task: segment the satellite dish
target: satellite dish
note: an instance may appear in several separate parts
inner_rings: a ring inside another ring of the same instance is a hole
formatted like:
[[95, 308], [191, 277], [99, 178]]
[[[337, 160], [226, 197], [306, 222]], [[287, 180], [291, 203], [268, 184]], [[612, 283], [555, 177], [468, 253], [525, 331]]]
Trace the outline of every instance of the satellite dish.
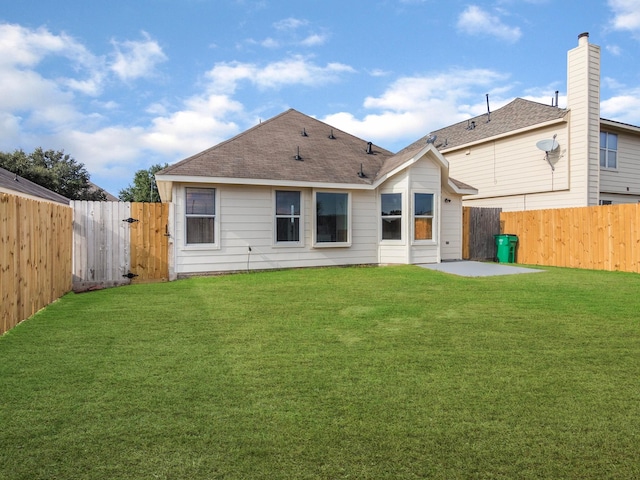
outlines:
[[556, 135], [554, 135], [552, 139], [541, 140], [536, 143], [536, 147], [541, 150], [545, 152], [545, 159], [549, 164], [554, 172], [555, 168], [549, 157], [549, 153], [556, 150], [560, 146], [556, 140]]
[[427, 139], [426, 142], [428, 144], [432, 144], [436, 141], [437, 137], [438, 136], [434, 134], [430, 134]]
[[541, 140], [536, 143], [537, 148], [541, 150], [546, 152], [550, 152], [556, 150], [559, 146], [558, 142], [555, 139], [555, 135], [553, 139], [549, 139]]

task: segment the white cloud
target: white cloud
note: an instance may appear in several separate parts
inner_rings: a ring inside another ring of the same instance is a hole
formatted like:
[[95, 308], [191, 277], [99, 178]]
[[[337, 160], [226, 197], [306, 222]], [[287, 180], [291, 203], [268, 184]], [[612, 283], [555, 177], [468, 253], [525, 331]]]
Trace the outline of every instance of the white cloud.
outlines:
[[300, 45], [310, 47], [322, 45], [326, 42], [328, 37], [325, 35], [316, 34], [312, 34], [307, 37], [300, 42]]
[[294, 30], [304, 26], [306, 26], [310, 23], [304, 19], [298, 19], [290, 17], [279, 21], [273, 24], [274, 28], [278, 30]]
[[121, 79], [125, 81], [140, 78], [153, 76], [157, 65], [167, 60], [166, 56], [157, 42], [151, 39], [147, 33], [143, 31], [144, 41], [126, 41], [122, 42], [112, 41], [115, 51], [113, 55], [114, 59], [110, 66], [111, 70]]
[[339, 63], [329, 63], [325, 66], [316, 65], [303, 56], [294, 56], [262, 66], [251, 63], [227, 62], [216, 64], [205, 76], [210, 82], [210, 90], [213, 92], [230, 94], [234, 93], [241, 82], [248, 82], [261, 89], [278, 88], [290, 85], [318, 86], [337, 81], [341, 75], [355, 71], [352, 67]]
[[270, 37], [269, 37], [260, 42], [263, 47], [272, 49], [275, 48], [279, 48], [280, 44], [278, 41]]
[[[493, 87], [496, 83], [507, 80], [505, 76], [492, 71], [476, 69], [472, 70], [457, 70], [431, 76], [417, 76], [398, 79], [380, 97], [367, 97], [364, 102], [364, 107], [375, 112], [365, 115], [361, 120], [349, 112], [340, 112], [326, 116], [323, 120], [355, 135], [372, 140], [383, 145], [387, 142], [407, 143], [431, 131], [481, 113], [486, 110], [485, 96], [480, 91], [494, 91]], [[504, 102], [499, 98], [492, 101], [492, 109], [497, 108]], [[469, 104], [469, 99], [475, 102]]]
[[154, 118], [151, 125], [141, 137], [145, 148], [167, 155], [190, 155], [206, 149], [239, 132], [239, 126], [229, 119], [242, 114], [243, 108], [241, 104], [224, 95], [194, 96], [185, 102], [182, 110], [167, 115]]
[[515, 42], [519, 40], [522, 34], [520, 27], [511, 27], [503, 23], [498, 16], [492, 15], [479, 7], [475, 5], [471, 5], [462, 12], [458, 19], [457, 26], [459, 30], [470, 35], [487, 35], [496, 37], [509, 42]]
[[640, 33], [640, 0], [609, 0], [608, 3], [614, 14], [614, 18], [612, 21], [613, 28], [617, 30], [626, 30], [638, 33]]
[[624, 91], [608, 99], [601, 102], [601, 117], [614, 120], [633, 125], [640, 125], [640, 89], [631, 89], [633, 90]]

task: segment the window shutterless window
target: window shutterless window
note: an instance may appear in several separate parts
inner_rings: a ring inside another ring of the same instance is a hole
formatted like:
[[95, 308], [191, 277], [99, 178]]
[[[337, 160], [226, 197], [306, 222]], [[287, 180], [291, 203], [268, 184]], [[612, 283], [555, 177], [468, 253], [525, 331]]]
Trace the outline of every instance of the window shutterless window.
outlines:
[[347, 243], [349, 240], [349, 195], [345, 193], [321, 192], [315, 192], [316, 210], [316, 243], [323, 243], [327, 244], [334, 243]]
[[381, 208], [382, 230], [382, 240], [402, 240], [402, 193], [390, 193], [388, 194], [381, 194]]
[[300, 242], [300, 237], [301, 193], [298, 191], [276, 191], [276, 215], [275, 219], [276, 225], [276, 242]]
[[617, 168], [617, 160], [618, 138], [616, 134], [605, 132], [600, 132], [600, 167], [604, 168], [615, 169]]
[[186, 188], [186, 244], [211, 244], [215, 243], [216, 236], [215, 227], [216, 207], [215, 202], [216, 198], [216, 190], [209, 188]]
[[433, 240], [434, 199], [434, 195], [425, 193], [414, 193], [414, 240]]

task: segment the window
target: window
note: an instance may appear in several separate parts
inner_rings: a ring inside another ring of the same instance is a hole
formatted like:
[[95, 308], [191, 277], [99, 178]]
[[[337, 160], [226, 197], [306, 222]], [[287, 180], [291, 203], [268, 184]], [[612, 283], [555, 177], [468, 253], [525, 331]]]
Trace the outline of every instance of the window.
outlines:
[[600, 132], [600, 168], [615, 169], [617, 168], [617, 159], [618, 135], [606, 132]]
[[414, 193], [414, 240], [418, 241], [425, 240], [433, 240], [433, 228], [434, 206], [434, 195], [425, 193]]
[[275, 195], [276, 199], [276, 242], [300, 242], [300, 223], [301, 201], [301, 193], [298, 191], [276, 191]]
[[345, 193], [316, 192], [316, 243], [347, 243], [349, 240], [349, 220], [348, 216], [349, 206], [349, 194]]
[[186, 244], [211, 244], [215, 243], [216, 196], [216, 190], [208, 188], [186, 188]]
[[382, 240], [402, 240], [402, 193], [391, 193], [389, 194], [381, 194], [381, 207], [382, 229]]

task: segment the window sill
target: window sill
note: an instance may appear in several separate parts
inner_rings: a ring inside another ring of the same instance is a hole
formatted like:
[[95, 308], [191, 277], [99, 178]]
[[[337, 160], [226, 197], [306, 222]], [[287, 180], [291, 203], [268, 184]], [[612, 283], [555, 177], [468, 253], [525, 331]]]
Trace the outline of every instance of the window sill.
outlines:
[[217, 250], [221, 249], [219, 244], [189, 244], [187, 245], [183, 245], [181, 249], [183, 251], [204, 251]]
[[340, 248], [351, 247], [351, 243], [349, 242], [323, 242], [319, 243], [315, 243], [312, 248]]
[[275, 243], [271, 246], [274, 248], [302, 248], [306, 245], [300, 242], [277, 242], [279, 243]]

